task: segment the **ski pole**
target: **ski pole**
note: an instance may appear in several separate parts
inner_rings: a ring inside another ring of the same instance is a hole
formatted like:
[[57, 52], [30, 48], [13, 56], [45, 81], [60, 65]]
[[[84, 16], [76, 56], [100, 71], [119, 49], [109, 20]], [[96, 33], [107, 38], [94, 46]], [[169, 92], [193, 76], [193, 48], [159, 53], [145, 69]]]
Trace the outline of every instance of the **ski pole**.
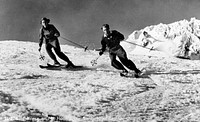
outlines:
[[85, 52], [88, 48], [88, 46], [83, 46], [75, 42], [61, 36], [59, 37], [65, 40], [78, 46], [84, 49]]
[[155, 50], [155, 48], [154, 50], [152, 46], [152, 48], [145, 47], [143, 46], [132, 42], [124, 41], [124, 42], [128, 43], [139, 46], [143, 48], [149, 49], [150, 51]]
[[100, 55], [95, 59], [91, 61], [91, 64], [92, 66], [97, 65], [97, 60], [99, 59]]

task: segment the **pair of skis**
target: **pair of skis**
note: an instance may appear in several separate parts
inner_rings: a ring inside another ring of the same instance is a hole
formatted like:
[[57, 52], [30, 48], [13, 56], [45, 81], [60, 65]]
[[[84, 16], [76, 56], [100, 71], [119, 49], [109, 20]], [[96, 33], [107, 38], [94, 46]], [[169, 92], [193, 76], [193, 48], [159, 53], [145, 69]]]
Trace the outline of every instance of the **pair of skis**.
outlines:
[[[51, 65], [53, 64], [46, 63], [46, 65], [39, 65], [40, 68], [45, 69], [58, 69], [63, 68], [70, 69], [81, 68], [84, 66], [75, 66], [71, 67], [73, 66], [68, 66], [67, 64], [55, 65]], [[128, 72], [126, 73], [120, 73], [120, 76], [125, 77], [132, 78], [136, 78], [141, 77], [132, 72]], [[92, 66], [98, 65], [97, 64], [97, 62], [100, 57], [100, 54], [99, 56], [90, 62]], [[42, 61], [46, 60], [45, 59], [45, 56], [40, 53], [40, 55], [39, 59]]]
[[84, 66], [79, 66], [73, 65], [73, 66], [66, 64], [53, 65], [47, 62], [49, 61], [46, 61], [46, 57], [45, 56], [41, 54], [41, 51], [40, 53], [39, 59], [41, 62], [45, 62], [43, 64], [39, 64], [39, 67], [43, 69], [46, 69], [44, 68], [48, 69], [52, 69], [65, 68], [70, 69], [77, 68], [81, 68]]
[[68, 66], [67, 64], [55, 65], [54, 65], [47, 63], [47, 65], [39, 65], [40, 68], [45, 69], [58, 69], [63, 68], [64, 70], [64, 68], [68, 69], [72, 69], [83, 68], [83, 66]]

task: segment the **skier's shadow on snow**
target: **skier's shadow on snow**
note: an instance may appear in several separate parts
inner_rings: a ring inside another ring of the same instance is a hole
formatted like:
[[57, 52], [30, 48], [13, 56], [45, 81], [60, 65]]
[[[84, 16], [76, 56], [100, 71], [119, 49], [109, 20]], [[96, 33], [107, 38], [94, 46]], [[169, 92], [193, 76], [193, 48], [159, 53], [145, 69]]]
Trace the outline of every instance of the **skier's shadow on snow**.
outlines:
[[194, 74], [200, 74], [200, 70], [184, 70], [186, 71], [180, 70], [174, 70], [167, 72], [161, 72], [154, 70], [150, 70], [145, 73], [148, 75], [152, 74], [155, 75], [160, 75], [164, 74], [175, 75], [181, 75]]
[[[93, 69], [94, 71], [98, 71], [107, 73], [120, 74], [120, 71], [107, 69]], [[136, 77], [133, 75], [131, 76], [123, 76], [121, 77], [128, 78], [151, 78], [149, 76], [150, 74], [145, 72], [142, 76]], [[134, 72], [130, 72], [133, 73], [134, 74]]]
[[139, 94], [145, 92], [156, 88], [156, 86], [151, 85], [153, 86], [144, 84], [143, 85], [139, 84], [141, 85], [137, 84], [134, 86], [141, 88], [141, 90], [139, 90], [134, 94]]
[[94, 70], [94, 68], [83, 66], [78, 66], [75, 68], [61, 68], [62, 70], [71, 71], [81, 71], [92, 70], [90, 71]]

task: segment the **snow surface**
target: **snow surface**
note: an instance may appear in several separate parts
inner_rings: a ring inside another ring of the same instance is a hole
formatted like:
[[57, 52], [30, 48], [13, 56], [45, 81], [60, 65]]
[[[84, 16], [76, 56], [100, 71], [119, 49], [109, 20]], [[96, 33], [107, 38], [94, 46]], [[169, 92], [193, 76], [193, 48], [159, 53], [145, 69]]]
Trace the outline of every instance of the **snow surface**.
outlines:
[[[146, 68], [146, 74], [141, 78], [125, 78], [119, 76], [119, 72], [110, 66], [110, 62], [108, 54], [101, 56], [98, 60], [96, 66], [91, 66], [90, 61], [98, 57], [98, 52], [92, 50], [84, 52], [84, 49], [82, 49], [67, 45], [62, 45], [62, 50], [75, 64], [84, 66], [84, 68], [76, 70], [59, 69], [53, 70], [40, 69], [38, 66], [41, 62], [39, 60], [38, 44], [32, 42], [10, 41], [1, 41], [0, 44], [0, 101], [0, 121], [4, 122], [19, 121], [26, 122], [24, 121], [43, 122], [49, 121], [54, 122], [58, 122], [62, 121], [67, 122], [121, 122], [144, 122], [171, 121], [169, 122], [186, 121], [200, 121], [200, 113], [199, 109], [200, 103], [200, 64], [198, 60], [189, 60], [172, 57], [171, 56], [163, 57], [162, 55], [158, 56], [132, 55], [128, 53], [128, 57], [136, 64], [139, 69]], [[42, 48], [42, 53], [48, 58], [45, 52], [44, 48]], [[59, 60], [61, 63], [65, 63], [63, 61]]]

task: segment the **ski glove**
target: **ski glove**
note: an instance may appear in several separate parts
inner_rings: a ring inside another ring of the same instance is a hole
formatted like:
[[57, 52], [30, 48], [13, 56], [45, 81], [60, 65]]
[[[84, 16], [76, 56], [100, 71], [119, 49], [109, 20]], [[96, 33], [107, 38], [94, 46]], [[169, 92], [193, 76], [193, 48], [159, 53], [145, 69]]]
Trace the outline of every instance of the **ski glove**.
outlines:
[[59, 37], [59, 34], [57, 33], [54, 34], [55, 37]]
[[99, 53], [100, 57], [103, 53], [103, 51], [100, 51]]

